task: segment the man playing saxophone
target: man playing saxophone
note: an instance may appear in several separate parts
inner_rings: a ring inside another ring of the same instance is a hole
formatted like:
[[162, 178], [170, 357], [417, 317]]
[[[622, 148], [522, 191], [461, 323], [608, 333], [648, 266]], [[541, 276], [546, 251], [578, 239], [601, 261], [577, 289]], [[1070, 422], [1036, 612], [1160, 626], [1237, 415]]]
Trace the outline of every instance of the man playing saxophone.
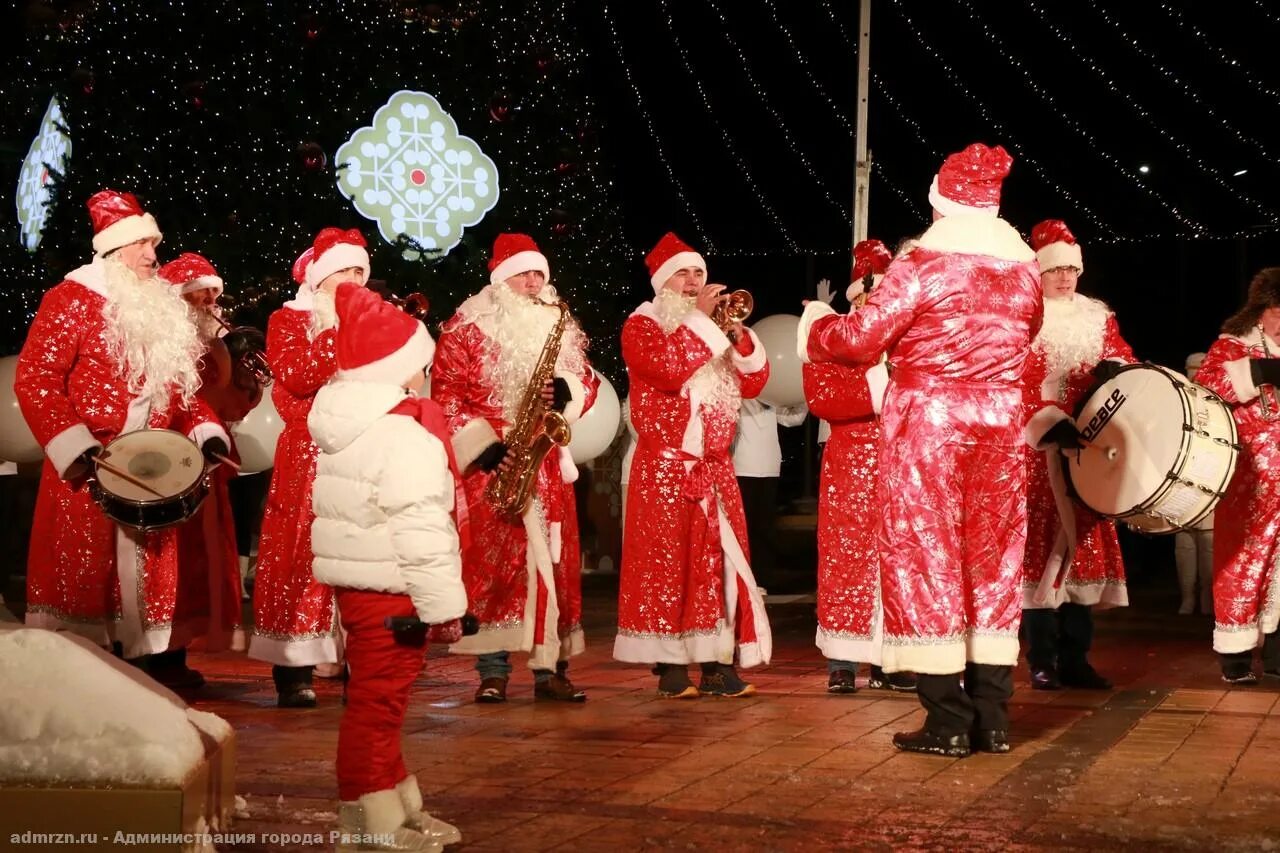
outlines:
[[[446, 415], [466, 493], [470, 542], [463, 553], [463, 574], [472, 611], [482, 624], [479, 633], [451, 646], [452, 652], [478, 655], [476, 665], [481, 681], [474, 698], [481, 703], [505, 702], [512, 650], [528, 652], [537, 698], [578, 702], [586, 698], [566, 677], [568, 658], [583, 651], [579, 543], [573, 487], [578, 472], [566, 449], [554, 442], [539, 462], [528, 446], [545, 434], [547, 420], [569, 429], [594, 401], [599, 382], [586, 358], [587, 339], [577, 322], [569, 316], [550, 281], [549, 263], [528, 235], [504, 233], [497, 238], [489, 264], [490, 284], [464, 302], [442, 329], [431, 374], [431, 395]], [[533, 480], [527, 505], [515, 492], [521, 478]]]

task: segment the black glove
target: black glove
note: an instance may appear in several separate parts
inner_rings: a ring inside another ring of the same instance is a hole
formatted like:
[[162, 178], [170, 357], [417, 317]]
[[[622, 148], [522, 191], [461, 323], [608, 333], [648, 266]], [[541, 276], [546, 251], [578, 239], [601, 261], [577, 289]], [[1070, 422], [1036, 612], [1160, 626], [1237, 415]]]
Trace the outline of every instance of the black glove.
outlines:
[[87, 474], [92, 474], [97, 470], [93, 460], [101, 454], [103, 448], [98, 444], [86, 449], [86, 450], [76, 458], [76, 463], [85, 467]]
[[1099, 382], [1105, 382], [1115, 377], [1126, 365], [1113, 360], [1108, 359], [1099, 362], [1093, 369], [1091, 373]]
[[224, 456], [229, 456], [229, 449], [226, 443], [220, 437], [213, 437], [206, 440], [202, 446], [202, 454], [207, 463], [211, 465], [219, 464], [222, 460], [218, 458], [219, 455]]
[[506, 456], [508, 448], [506, 444], [502, 442], [495, 442], [483, 450], [475, 461], [475, 465], [485, 472], [491, 472], [495, 470]]
[[1250, 359], [1251, 377], [1255, 385], [1265, 385], [1280, 386], [1280, 358]]
[[1083, 446], [1080, 440], [1080, 433], [1070, 420], [1061, 420], [1046, 432], [1043, 441], [1055, 444], [1061, 449], [1081, 449]]
[[552, 406], [555, 411], [562, 413], [572, 399], [572, 393], [567, 380], [562, 377], [553, 377], [552, 381], [553, 387], [553, 401]]

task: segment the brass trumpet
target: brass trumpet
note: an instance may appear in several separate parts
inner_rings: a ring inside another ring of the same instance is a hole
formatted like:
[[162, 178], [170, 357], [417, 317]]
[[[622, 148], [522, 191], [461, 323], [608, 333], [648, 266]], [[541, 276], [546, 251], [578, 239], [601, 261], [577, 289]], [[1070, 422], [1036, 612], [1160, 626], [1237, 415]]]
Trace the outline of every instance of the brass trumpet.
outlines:
[[743, 323], [751, 314], [754, 306], [753, 297], [748, 291], [740, 289], [729, 293], [726, 298], [719, 302], [713, 310], [711, 318], [722, 331], [727, 331], [735, 324]]
[[430, 307], [428, 298], [422, 292], [413, 292], [402, 298], [394, 295], [389, 296], [386, 300], [416, 319], [426, 324]]
[[[273, 380], [271, 368], [263, 352], [256, 349], [251, 349], [242, 354], [239, 360], [241, 365], [253, 378], [259, 386], [264, 386]], [[246, 329], [256, 332], [252, 327], [241, 326], [233, 327], [221, 316], [220, 312], [213, 310], [210, 314], [226, 333]]]

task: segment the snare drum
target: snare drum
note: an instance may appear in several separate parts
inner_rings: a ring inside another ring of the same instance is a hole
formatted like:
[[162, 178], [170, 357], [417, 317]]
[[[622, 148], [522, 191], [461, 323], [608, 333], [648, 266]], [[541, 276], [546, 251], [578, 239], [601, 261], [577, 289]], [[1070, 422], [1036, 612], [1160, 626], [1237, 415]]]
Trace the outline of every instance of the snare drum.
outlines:
[[1142, 533], [1167, 533], [1193, 526], [1208, 517], [1225, 491], [1235, 469], [1239, 448], [1234, 418], [1228, 406], [1208, 390], [1163, 367], [1147, 364], [1127, 365], [1085, 400], [1074, 422], [1090, 448], [1069, 452], [1064, 470], [1075, 493], [1084, 504], [1101, 515], [1120, 520]]
[[157, 529], [185, 522], [199, 509], [208, 492], [203, 455], [194, 442], [178, 432], [158, 429], [133, 431], [119, 436], [105, 447], [99, 458], [128, 477], [99, 465], [90, 486], [92, 496], [106, 515], [122, 525], [141, 530]]

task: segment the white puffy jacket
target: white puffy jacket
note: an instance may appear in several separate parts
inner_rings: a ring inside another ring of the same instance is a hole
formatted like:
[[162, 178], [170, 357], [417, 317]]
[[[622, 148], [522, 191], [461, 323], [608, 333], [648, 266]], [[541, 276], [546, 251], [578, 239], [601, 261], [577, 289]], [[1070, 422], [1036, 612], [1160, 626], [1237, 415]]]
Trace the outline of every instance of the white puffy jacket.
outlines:
[[406, 397], [403, 388], [386, 384], [338, 380], [320, 389], [308, 418], [309, 431], [320, 449], [313, 494], [315, 517], [312, 527], [313, 571], [317, 581], [337, 587], [409, 594], [421, 620], [433, 624], [461, 617], [467, 610], [467, 595], [462, 582], [459, 540], [451, 514], [456, 491], [443, 444], [411, 416], [386, 414]]

